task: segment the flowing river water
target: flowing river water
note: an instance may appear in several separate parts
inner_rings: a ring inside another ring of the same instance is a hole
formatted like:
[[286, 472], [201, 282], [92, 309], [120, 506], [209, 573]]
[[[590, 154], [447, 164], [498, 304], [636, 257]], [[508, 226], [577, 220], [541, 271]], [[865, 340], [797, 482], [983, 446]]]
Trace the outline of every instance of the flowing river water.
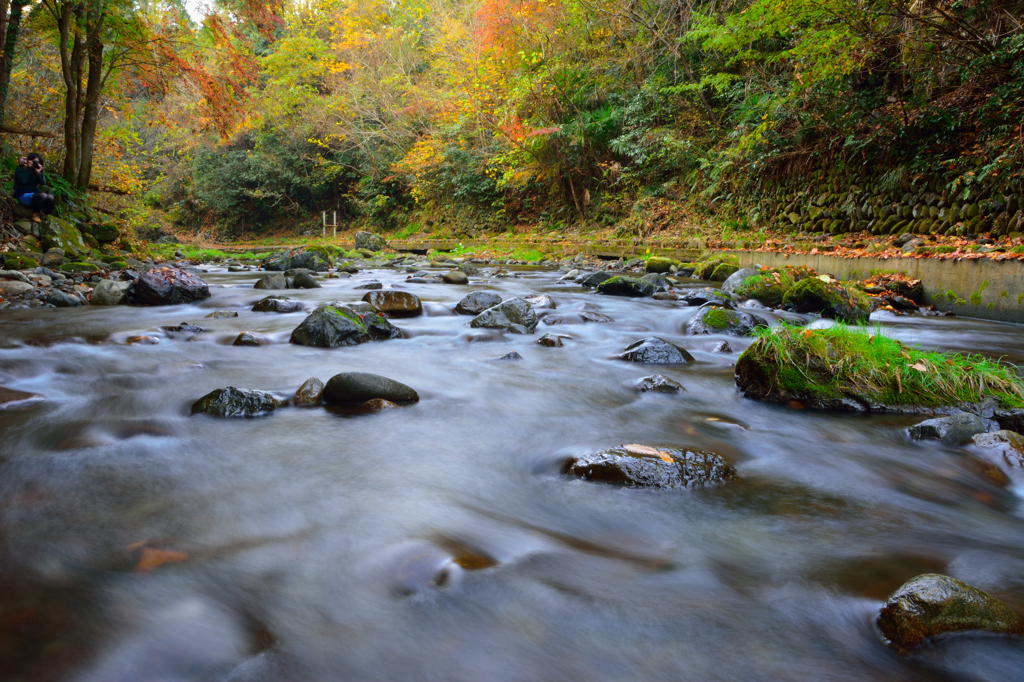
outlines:
[[[286, 341], [305, 315], [250, 312], [264, 293], [251, 288], [258, 275], [205, 266], [213, 297], [199, 305], [151, 308], [119, 307], [0, 311], [0, 385], [43, 395], [46, 400], [0, 413], [0, 679], [22, 681], [283, 681], [990, 680], [1024, 679], [1024, 642], [966, 634], [931, 645], [915, 657], [899, 657], [881, 644], [873, 623], [881, 602], [904, 581], [920, 573], [943, 572], [989, 591], [1024, 613], [1024, 540], [1019, 479], [1001, 483], [978, 452], [909, 441], [906, 429], [922, 417], [812, 412], [745, 400], [734, 386], [732, 355], [709, 352], [720, 338], [685, 336], [681, 330], [696, 310], [671, 301], [603, 297], [559, 278], [555, 269], [508, 268], [520, 276], [464, 286], [404, 283], [405, 272], [387, 268], [324, 281], [321, 289], [280, 292], [307, 303], [360, 300], [354, 287], [373, 279], [422, 297], [425, 316], [394, 321], [409, 337], [331, 350], [296, 346]], [[240, 386], [290, 395], [308, 377], [327, 379], [343, 370], [380, 373], [416, 388], [420, 403], [377, 414], [353, 415], [322, 408], [283, 408], [261, 419], [189, 417], [190, 403], [217, 387]], [[628, 443], [715, 450], [735, 465], [739, 478], [718, 487], [664, 491], [621, 488], [565, 478], [558, 471], [566, 456]], [[545, 326], [529, 337], [474, 330], [450, 309], [472, 289], [504, 296], [549, 293], [563, 314], [596, 308], [616, 322]], [[875, 318], [871, 320], [909, 343], [1024, 361], [1024, 339], [1018, 326], [954, 318]], [[639, 365], [614, 359], [630, 342], [656, 335], [687, 348], [698, 362], [678, 367]], [[686, 386], [683, 395], [636, 394], [631, 384], [659, 372]], [[229, 345], [242, 329], [262, 333], [276, 342], [259, 348]], [[535, 342], [542, 332], [567, 334], [563, 348], [541, 347]], [[160, 332], [184, 321], [207, 328], [202, 334]], [[125, 345], [132, 335], [155, 335], [160, 343]], [[238, 310], [238, 318], [204, 319], [213, 310]], [[512, 350], [523, 360], [494, 361]], [[736, 352], [750, 340], [728, 338]]]

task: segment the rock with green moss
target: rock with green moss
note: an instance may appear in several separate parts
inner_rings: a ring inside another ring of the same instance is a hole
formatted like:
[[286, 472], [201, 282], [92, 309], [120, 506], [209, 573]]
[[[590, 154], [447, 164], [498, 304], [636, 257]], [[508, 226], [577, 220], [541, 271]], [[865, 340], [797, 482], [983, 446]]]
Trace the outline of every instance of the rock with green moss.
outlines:
[[686, 332], [693, 335], [725, 334], [735, 336], [745, 336], [750, 334], [755, 328], [768, 326], [768, 322], [759, 316], [748, 313], [711, 305], [702, 307], [694, 317], [687, 323]]
[[82, 225], [81, 229], [84, 235], [88, 235], [92, 237], [99, 243], [109, 243], [117, 240], [120, 236], [120, 231], [118, 227], [111, 223], [94, 223]]
[[389, 339], [401, 337], [401, 331], [395, 327], [380, 313], [366, 313], [360, 314], [342, 306], [328, 304], [319, 307], [302, 322], [292, 333], [290, 340], [293, 344], [321, 347], [333, 347], [355, 345], [377, 339]]
[[919, 645], [930, 638], [949, 633], [967, 631], [984, 631], [1001, 634], [1021, 634], [1024, 630], [1024, 624], [1015, 612], [1000, 600], [968, 584], [942, 574], [923, 574], [909, 580], [888, 598], [882, 607], [876, 623], [887, 644], [901, 653], [909, 653]]
[[328, 270], [330, 266], [328, 259], [320, 249], [299, 249], [291, 251], [275, 253], [263, 260], [260, 265], [265, 270], [282, 272], [294, 269], [304, 269], [316, 272], [323, 272]]
[[784, 296], [794, 285], [792, 278], [786, 273], [777, 269], [771, 269], [762, 271], [743, 280], [735, 289], [736, 295], [743, 298], [756, 300], [767, 306], [777, 306], [782, 304]]
[[782, 304], [799, 313], [817, 313], [824, 317], [851, 324], [858, 324], [866, 322], [870, 313], [870, 302], [867, 296], [856, 290], [845, 286], [839, 282], [825, 275], [818, 277], [810, 277], [797, 283], [783, 295]]
[[81, 274], [98, 272], [100, 268], [93, 264], [84, 262], [71, 262], [62, 264], [59, 268], [60, 271], [73, 274]]
[[597, 287], [598, 294], [628, 297], [646, 297], [651, 296], [656, 292], [657, 288], [654, 284], [649, 281], [639, 278], [627, 276], [615, 276], [600, 283]]
[[35, 259], [23, 254], [13, 253], [6, 253], [4, 261], [4, 268], [10, 270], [27, 270], [34, 269], [39, 266], [39, 262]]
[[215, 390], [196, 401], [191, 408], [191, 415], [204, 414], [217, 417], [252, 417], [270, 413], [283, 403], [270, 393], [263, 391], [233, 387], [228, 387]]
[[[692, 278], [709, 281], [719, 266], [724, 265], [730, 265], [734, 268], [717, 281], [723, 281], [731, 274], [738, 270], [738, 259], [736, 255], [732, 254], [719, 254], [712, 254], [695, 263]], [[728, 272], [723, 269], [723, 273]]]
[[679, 261], [665, 257], [653, 256], [646, 262], [646, 273], [666, 273], [670, 271], [673, 266], [679, 267], [681, 264]]
[[736, 273], [739, 269], [737, 265], [730, 263], [721, 263], [714, 269], [709, 278], [710, 281], [720, 282], [724, 282], [732, 275]]
[[21, 250], [33, 254], [43, 254], [43, 249], [38, 239], [33, 236], [25, 236], [20, 239], [21, 246]]
[[59, 248], [69, 257], [80, 257], [89, 253], [90, 249], [83, 238], [82, 233], [69, 222], [59, 218], [51, 217], [40, 226], [40, 236], [42, 244], [46, 249]]

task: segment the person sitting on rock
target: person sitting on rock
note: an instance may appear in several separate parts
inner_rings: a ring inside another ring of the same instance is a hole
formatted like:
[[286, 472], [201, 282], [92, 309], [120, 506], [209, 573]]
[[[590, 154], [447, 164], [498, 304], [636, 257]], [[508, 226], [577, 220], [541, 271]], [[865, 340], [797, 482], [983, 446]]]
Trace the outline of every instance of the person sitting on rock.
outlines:
[[41, 222], [40, 213], [47, 215], [53, 212], [55, 205], [55, 197], [47, 192], [44, 162], [41, 156], [37, 153], [31, 153], [24, 157], [20, 158], [16, 167], [13, 188], [13, 197], [21, 204], [34, 210], [32, 218], [34, 222]]

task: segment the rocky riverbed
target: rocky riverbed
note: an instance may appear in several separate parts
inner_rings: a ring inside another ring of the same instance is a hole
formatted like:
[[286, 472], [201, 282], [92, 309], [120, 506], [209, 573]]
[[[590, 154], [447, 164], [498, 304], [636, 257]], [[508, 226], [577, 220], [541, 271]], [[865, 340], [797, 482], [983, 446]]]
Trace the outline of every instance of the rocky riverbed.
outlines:
[[[263, 272], [236, 264], [144, 263], [82, 277], [83, 300], [103, 289], [124, 290], [121, 304], [48, 309], [52, 282], [33, 281], [0, 312], [0, 516], [3, 525], [0, 671], [10, 680], [559, 679], [902, 679], [1018, 679], [1024, 660], [1016, 614], [1024, 611], [1021, 441], [1011, 426], [980, 416], [918, 426], [933, 414], [844, 414], [745, 399], [736, 388], [734, 364], [755, 330], [788, 321], [814, 330], [837, 322], [804, 312], [746, 302], [716, 263], [718, 282], [691, 279], [683, 263], [648, 273], [649, 264], [575, 261], [541, 267], [407, 257], [388, 265], [372, 254], [321, 269], [314, 258]], [[896, 310], [899, 284], [877, 282], [840, 295], [882, 333], [930, 348], [1024, 360], [1019, 327]], [[255, 283], [276, 272], [284, 283], [277, 291], [254, 290]], [[153, 291], [164, 291], [170, 305], [141, 305]]]

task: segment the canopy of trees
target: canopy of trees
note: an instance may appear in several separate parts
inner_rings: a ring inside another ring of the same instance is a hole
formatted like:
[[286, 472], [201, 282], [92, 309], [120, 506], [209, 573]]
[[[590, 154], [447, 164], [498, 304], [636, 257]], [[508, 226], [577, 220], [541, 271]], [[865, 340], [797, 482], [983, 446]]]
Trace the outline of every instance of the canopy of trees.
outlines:
[[737, 207], [764, 185], [835, 167], [897, 183], [934, 172], [961, 187], [984, 181], [1020, 194], [1024, 164], [1024, 3], [1012, 0], [312, 0], [218, 0], [203, 21], [195, 23], [175, 0], [154, 4], [124, 0], [2, 0], [5, 30], [0, 33], [0, 123], [57, 133], [47, 149], [71, 189], [98, 184], [131, 192], [184, 227], [219, 225], [251, 230], [311, 219], [323, 209], [338, 210], [342, 217], [399, 229], [420, 214], [466, 223], [613, 224], [644, 208], [644, 198], [668, 194], [712, 207]]

